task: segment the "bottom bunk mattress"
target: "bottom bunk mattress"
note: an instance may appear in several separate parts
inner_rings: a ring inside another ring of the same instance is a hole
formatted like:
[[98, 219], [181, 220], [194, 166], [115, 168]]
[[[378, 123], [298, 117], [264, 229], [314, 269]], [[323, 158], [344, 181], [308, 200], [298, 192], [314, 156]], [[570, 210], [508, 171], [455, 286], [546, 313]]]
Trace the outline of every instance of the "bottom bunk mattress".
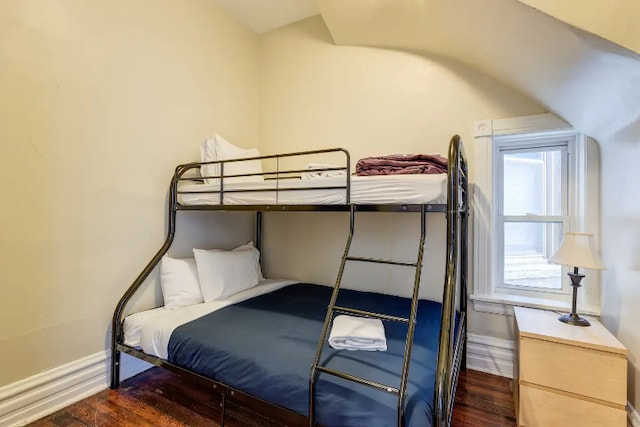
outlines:
[[[333, 288], [307, 284], [294, 284], [289, 286], [228, 306], [177, 327], [173, 331], [168, 342], [168, 361], [269, 402], [307, 416], [309, 399], [309, 373]], [[397, 426], [397, 396], [319, 372], [316, 384], [316, 421], [325, 426]], [[441, 303], [420, 299], [410, 366], [405, 426], [432, 426], [434, 388], [441, 314]], [[399, 387], [407, 325], [393, 322], [384, 322], [388, 351], [359, 351], [335, 350], [326, 344], [320, 364], [327, 367], [395, 387]], [[407, 298], [342, 289], [338, 298], [338, 305], [398, 316], [408, 317], [411, 302]]]

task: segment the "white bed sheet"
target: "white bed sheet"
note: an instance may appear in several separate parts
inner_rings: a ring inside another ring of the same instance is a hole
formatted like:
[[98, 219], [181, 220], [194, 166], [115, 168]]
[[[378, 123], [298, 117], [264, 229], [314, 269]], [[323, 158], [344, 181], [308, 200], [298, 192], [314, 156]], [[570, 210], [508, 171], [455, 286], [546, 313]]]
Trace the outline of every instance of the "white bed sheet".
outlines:
[[167, 310], [162, 307], [133, 314], [126, 317], [124, 323], [125, 344], [142, 349], [146, 353], [164, 359], [168, 359], [168, 346], [171, 335], [177, 327], [227, 306], [273, 291], [298, 282], [292, 280], [266, 279], [253, 288], [238, 293], [223, 300], [191, 305], [174, 310]]
[[[442, 204], [446, 203], [447, 174], [413, 174], [409, 175], [351, 176], [351, 202], [358, 204], [421, 204], [425, 203]], [[327, 178], [302, 180], [272, 180], [247, 183], [224, 183], [224, 190], [240, 190], [244, 189], [259, 190], [280, 188], [279, 192], [273, 191], [253, 191], [224, 194], [224, 204], [233, 205], [322, 204], [346, 204], [345, 189], [331, 189], [296, 191], [287, 191], [282, 188], [306, 188], [322, 186], [345, 186], [345, 177], [331, 177]], [[215, 193], [178, 194], [178, 202], [187, 205], [220, 205], [220, 195]], [[179, 191], [219, 191], [219, 184], [201, 184], [185, 183], [179, 187]]]
[[124, 319], [123, 327], [124, 331], [124, 342], [125, 344], [133, 347], [140, 348], [141, 344], [140, 338], [141, 336], [143, 326], [157, 316], [170, 311], [162, 307], [152, 309], [135, 313], [128, 316]]

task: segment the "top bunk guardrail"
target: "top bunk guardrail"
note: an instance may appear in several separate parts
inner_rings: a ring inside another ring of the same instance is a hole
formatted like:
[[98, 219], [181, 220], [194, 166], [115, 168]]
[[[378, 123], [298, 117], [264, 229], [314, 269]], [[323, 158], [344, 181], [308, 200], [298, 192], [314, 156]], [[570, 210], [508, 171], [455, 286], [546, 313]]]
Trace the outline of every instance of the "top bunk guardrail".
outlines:
[[[351, 160], [349, 152], [341, 147], [261, 156], [205, 162], [195, 162], [179, 165], [176, 169], [171, 185], [171, 191], [175, 194], [176, 210], [209, 210], [214, 209], [267, 210], [271, 206], [289, 206], [301, 210], [309, 210], [323, 203], [299, 203], [289, 204], [287, 200], [283, 200], [281, 195], [289, 192], [330, 191], [334, 195], [332, 204], [347, 205], [351, 204]], [[264, 164], [275, 163], [271, 168], [264, 171], [249, 173], [225, 173], [225, 168], [230, 169], [237, 164], [249, 164], [260, 161], [260, 170]], [[281, 167], [282, 160], [288, 159], [302, 163], [304, 158], [317, 160], [309, 167]], [[328, 183], [320, 179], [304, 179], [305, 176], [326, 173], [337, 178]], [[214, 174], [201, 174], [200, 170], [210, 165], [219, 170]], [[322, 155], [340, 155], [340, 160], [328, 163]], [[268, 196], [255, 196], [260, 193]], [[336, 199], [341, 201], [335, 204]]]

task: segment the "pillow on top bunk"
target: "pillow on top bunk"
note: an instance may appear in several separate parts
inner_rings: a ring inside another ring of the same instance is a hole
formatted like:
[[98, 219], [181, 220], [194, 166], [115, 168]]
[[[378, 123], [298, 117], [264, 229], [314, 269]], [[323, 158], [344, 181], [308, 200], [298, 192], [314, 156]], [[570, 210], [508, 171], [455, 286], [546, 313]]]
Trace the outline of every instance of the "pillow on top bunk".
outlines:
[[205, 302], [200, 287], [196, 265], [194, 258], [180, 259], [175, 259], [165, 255], [162, 259], [160, 265], [160, 279], [164, 302], [164, 307], [171, 310], [180, 308], [186, 306]]
[[[259, 152], [256, 148], [246, 149], [233, 145], [227, 141], [218, 134], [216, 134], [213, 139], [206, 139], [201, 146], [201, 162], [228, 160], [261, 156]], [[224, 182], [250, 182], [263, 181], [262, 170], [262, 165], [260, 160], [245, 161], [233, 162], [224, 164], [224, 176], [230, 175], [249, 174], [260, 174], [251, 176], [241, 177], [226, 178]], [[220, 164], [202, 165], [200, 173], [204, 176], [220, 176]], [[209, 184], [218, 184], [219, 178], [209, 178], [204, 181]]]
[[[215, 149], [215, 142], [214, 138], [208, 138], [203, 141], [200, 148], [200, 152], [201, 162], [218, 161]], [[215, 176], [219, 175], [219, 164], [208, 164], [206, 165], [202, 165], [200, 169], [201, 175], [202, 177], [211, 176]], [[210, 178], [205, 178], [205, 183], [216, 183], [218, 179]]]
[[[245, 161], [225, 163], [224, 168], [224, 175], [251, 174], [253, 173], [261, 175], [242, 177], [229, 178], [228, 182], [248, 182], [263, 181], [262, 170], [262, 165], [260, 160], [253, 160], [249, 161]], [[217, 134], [214, 136], [217, 160], [224, 160], [255, 157], [261, 156], [259, 152], [256, 148], [246, 149], [233, 145]]]
[[257, 285], [260, 281], [259, 270], [256, 266], [259, 262], [259, 252], [254, 248], [242, 249], [227, 251], [216, 249], [207, 250], [193, 249], [201, 291], [205, 302], [220, 300]]

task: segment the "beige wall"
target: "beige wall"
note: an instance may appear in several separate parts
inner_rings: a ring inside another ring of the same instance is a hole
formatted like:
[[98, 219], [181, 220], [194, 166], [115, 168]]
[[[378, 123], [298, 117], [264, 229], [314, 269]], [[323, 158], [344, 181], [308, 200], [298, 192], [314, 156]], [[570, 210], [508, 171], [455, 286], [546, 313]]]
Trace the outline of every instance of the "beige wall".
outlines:
[[638, 327], [640, 322], [640, 195], [638, 188], [640, 173], [637, 163], [640, 158], [640, 133], [602, 142], [602, 232], [601, 236], [603, 260], [607, 268], [602, 274], [603, 303], [602, 312], [603, 322], [629, 350], [628, 398], [637, 411], [640, 407], [640, 331]]
[[[250, 146], [258, 137], [258, 38], [208, 0], [151, 0], [91, 2], [80, 0], [11, 0], [0, 2], [0, 179], [4, 184], [3, 208], [0, 212], [0, 280], [3, 295], [0, 313], [0, 386], [105, 349], [112, 310], [121, 294], [163, 242], [166, 188], [176, 163], [197, 159], [200, 140], [216, 131], [240, 145]], [[246, 232], [229, 233], [223, 223], [211, 231], [220, 246], [246, 238]], [[158, 292], [150, 290], [143, 304], [150, 305]], [[182, 228], [194, 219], [184, 219], [178, 225]]]
[[[544, 110], [534, 102], [482, 74], [454, 62], [397, 51], [361, 47], [335, 46], [322, 20], [315, 17], [269, 33], [261, 38], [262, 71], [261, 76], [261, 151], [266, 152], [291, 151], [323, 147], [345, 146], [351, 153], [354, 161], [365, 156], [407, 152], [446, 153], [450, 137], [458, 132], [467, 144], [467, 154], [471, 155], [474, 120], [490, 117], [498, 118], [538, 113]], [[348, 231], [348, 214], [272, 214], [267, 215], [265, 265], [269, 274], [325, 283], [333, 283]], [[418, 225], [417, 216], [393, 214], [371, 216], [364, 213], [364, 220], [357, 223], [354, 253], [411, 260], [416, 254]], [[431, 213], [428, 218], [428, 254], [423, 272], [429, 285], [422, 288], [422, 294], [437, 299], [441, 296], [445, 251], [444, 215]], [[345, 275], [345, 283], [363, 281], [368, 289], [407, 294], [412, 277], [405, 271], [354, 268]], [[489, 324], [483, 329], [498, 330], [497, 335], [508, 336], [505, 316], [487, 317]]]

